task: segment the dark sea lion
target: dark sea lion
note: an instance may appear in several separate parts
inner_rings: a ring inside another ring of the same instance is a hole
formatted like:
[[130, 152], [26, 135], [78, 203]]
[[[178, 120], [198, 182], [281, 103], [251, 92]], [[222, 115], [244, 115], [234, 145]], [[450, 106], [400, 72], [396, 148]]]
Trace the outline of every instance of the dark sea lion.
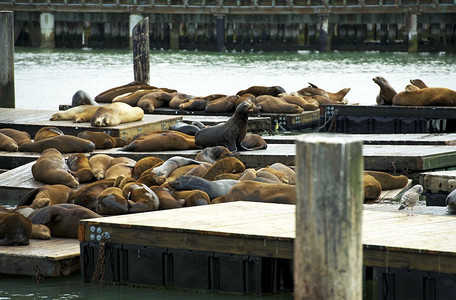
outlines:
[[79, 184], [77, 180], [69, 173], [69, 169], [62, 155], [59, 151], [54, 148], [50, 148], [43, 151], [37, 161], [32, 166], [32, 172], [33, 178], [37, 181], [48, 184], [62, 184], [72, 188], [77, 187]]
[[167, 188], [160, 187], [156, 186], [152, 186], [151, 188], [156, 195], [158, 196], [159, 200], [159, 210], [164, 210], [169, 209], [180, 208], [184, 206], [185, 200], [181, 199], [177, 200], [171, 193]]
[[0, 150], [11, 152], [17, 152], [19, 148], [19, 147], [15, 141], [10, 137], [2, 133], [0, 133]]
[[147, 152], [174, 150], [178, 150], [197, 149], [198, 147], [195, 143], [195, 137], [191, 135], [188, 135], [178, 131], [170, 130], [163, 130], [159, 131], [156, 131], [137, 138], [124, 147], [119, 150], [124, 151]]
[[208, 101], [204, 110], [207, 112], [212, 113], [222, 113], [233, 112], [235, 109], [237, 100], [239, 99], [239, 95], [230, 95], [232, 96], [228, 96]]
[[94, 156], [90, 157], [89, 162], [92, 172], [97, 180], [105, 179], [105, 175], [106, 171], [110, 166], [111, 162], [114, 158], [106, 154], [95, 154]]
[[27, 218], [22, 215], [18, 213], [12, 212], [0, 212], [0, 246], [26, 245], [29, 245], [29, 240], [31, 237], [32, 230], [32, 226], [31, 222]]
[[302, 113], [304, 109], [297, 105], [288, 103], [284, 100], [280, 98], [275, 96], [265, 95], [261, 95], [256, 98], [256, 102], [261, 108], [261, 112], [268, 113], [295, 113], [293, 114]]
[[120, 102], [116, 102], [103, 106], [99, 106], [99, 107], [91, 119], [90, 122], [92, 126], [101, 127], [113, 126], [121, 124], [131, 122], [143, 120], [144, 112], [141, 108], [137, 107], [133, 107], [125, 103]]
[[54, 148], [63, 153], [76, 153], [91, 152], [95, 149], [95, 145], [93, 142], [73, 136], [69, 135], [60, 135], [58, 136], [50, 137], [43, 140], [37, 142], [25, 143], [19, 147], [19, 151], [28, 152], [41, 152], [45, 150], [50, 148]]
[[227, 194], [232, 187], [240, 181], [234, 180], [224, 180], [210, 181], [197, 176], [183, 175], [172, 181], [168, 183], [171, 188], [177, 190], [201, 190], [207, 193], [211, 199], [213, 199]]
[[364, 173], [368, 174], [375, 178], [381, 185], [381, 189], [384, 190], [400, 189], [406, 187], [409, 179], [406, 176], [402, 175], [395, 176], [385, 172], [375, 171], [364, 171]]
[[395, 95], [392, 100], [392, 105], [409, 106], [456, 106], [456, 91], [447, 88], [429, 87], [428, 88], [418, 89], [410, 91], [406, 91], [400, 92]]
[[98, 103], [94, 101], [90, 95], [86, 92], [82, 90], [78, 90], [72, 97], [72, 102], [71, 106], [74, 107], [82, 105], [98, 105]]
[[72, 120], [72, 121], [77, 123], [86, 122], [90, 121], [93, 116], [99, 107], [98, 105], [81, 105], [79, 106], [73, 107], [66, 110], [55, 113], [51, 116], [50, 120], [53, 121]]
[[55, 184], [51, 185], [45, 185], [34, 189], [29, 192], [22, 197], [17, 205], [18, 207], [26, 205], [36, 209], [55, 204], [66, 203], [70, 198], [74, 191], [73, 189], [65, 185], [59, 184]]
[[148, 156], [141, 159], [137, 161], [134, 167], [133, 172], [133, 178], [137, 179], [138, 178], [144, 173], [144, 171], [148, 170], [164, 162], [164, 160], [160, 158], [152, 156]]
[[128, 142], [124, 139], [119, 137], [113, 137], [110, 135], [104, 132], [87, 131], [83, 131], [83, 132], [78, 133], [77, 137], [92, 141], [95, 145], [96, 150], [97, 149], [108, 149], [125, 146]]
[[379, 85], [380, 89], [379, 95], [376, 98], [376, 103], [380, 105], [392, 105], [393, 99], [393, 98], [396, 94], [395, 90], [384, 77], [379, 76], [374, 78], [373, 79], [374, 82]]
[[260, 135], [256, 134], [246, 134], [246, 135], [242, 141], [241, 143], [246, 149], [253, 150], [258, 150], [265, 149], [267, 148], [267, 144], [266, 142]]
[[448, 193], [450, 194], [446, 197], [446, 203], [448, 211], [453, 214], [456, 214], [456, 190], [451, 191], [453, 192]]
[[252, 86], [247, 89], [239, 91], [236, 95], [240, 96], [247, 93], [254, 95], [256, 97], [262, 95], [266, 95], [277, 96], [282, 93], [286, 93], [285, 89], [279, 86], [269, 86], [271, 87], [263, 86]]
[[378, 199], [382, 191], [382, 187], [380, 183], [372, 176], [365, 173], [363, 177], [364, 198], [366, 200], [373, 200]]
[[67, 163], [69, 167], [71, 174], [77, 179], [79, 183], [84, 183], [92, 181], [94, 178], [94, 176], [90, 166], [88, 157], [81, 153], [70, 154], [67, 158]]
[[69, 203], [73, 203], [87, 208], [93, 211], [96, 209], [97, 197], [102, 191], [108, 188], [113, 186], [114, 182], [114, 179], [103, 179], [88, 184], [76, 190], [70, 197], [68, 201]]
[[34, 142], [37, 142], [44, 139], [51, 137], [57, 136], [64, 135], [64, 132], [58, 128], [56, 127], [51, 126], [47, 126], [39, 129], [34, 136]]
[[24, 143], [31, 142], [31, 137], [29, 133], [25, 131], [22, 131], [10, 128], [1, 128], [0, 131], [0, 133], [2, 133], [13, 139], [16, 143], [19, 146]]
[[98, 194], [97, 198], [97, 202], [95, 211], [99, 214], [104, 215], [119, 215], [128, 213], [129, 209], [129, 205], [127, 199], [124, 197], [122, 189], [118, 187], [109, 187]]
[[200, 129], [198, 126], [192, 124], [188, 124], [184, 122], [180, 122], [180, 121], [173, 124], [168, 128], [171, 130], [178, 131], [186, 134], [194, 136]]
[[51, 236], [78, 239], [78, 227], [80, 219], [88, 219], [101, 217], [102, 216], [84, 207], [78, 205], [65, 203], [67, 204], [59, 204], [43, 207], [30, 216], [30, 221], [34, 224], [42, 224], [48, 227], [51, 232]]
[[226, 194], [225, 199], [226, 202], [237, 201], [249, 201], [273, 203], [290, 204], [295, 204], [296, 200], [295, 191], [295, 186], [286, 184], [278, 183], [278, 184], [258, 182], [259, 181], [245, 180], [246, 181], [241, 181], [237, 184], [233, 186], [231, 190]]
[[218, 175], [225, 173], [240, 173], [244, 171], [245, 170], [245, 166], [244, 165], [240, 160], [235, 157], [225, 157], [215, 162], [206, 172], [203, 176], [201, 176], [203, 179], [212, 180]]
[[225, 157], [234, 157], [234, 154], [224, 146], [215, 146], [213, 147], [207, 147], [199, 152], [198, 153], [195, 158], [196, 160], [204, 162], [208, 162], [212, 164], [216, 162], [216, 161]]
[[201, 129], [195, 134], [195, 143], [201, 147], [224, 146], [230, 151], [247, 150], [241, 144], [247, 132], [248, 114], [253, 110], [254, 104], [247, 102], [242, 102], [236, 109], [235, 113], [230, 117], [226, 123], [222, 123], [217, 125]]
[[114, 98], [120, 95], [132, 92], [137, 90], [144, 89], [148, 89], [150, 90], [157, 89], [157, 87], [152, 86], [135, 81], [124, 85], [115, 87], [107, 90], [95, 96], [94, 100], [99, 103], [111, 103]]

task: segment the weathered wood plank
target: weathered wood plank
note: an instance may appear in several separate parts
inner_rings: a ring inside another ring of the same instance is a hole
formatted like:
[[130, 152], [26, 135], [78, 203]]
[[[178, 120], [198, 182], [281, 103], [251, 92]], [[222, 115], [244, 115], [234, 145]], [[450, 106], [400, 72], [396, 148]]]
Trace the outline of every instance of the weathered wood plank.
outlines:
[[432, 193], [448, 193], [452, 191], [456, 188], [456, 170], [450, 170], [446, 171], [442, 171], [424, 172], [419, 174], [419, 181], [425, 190], [429, 190]]

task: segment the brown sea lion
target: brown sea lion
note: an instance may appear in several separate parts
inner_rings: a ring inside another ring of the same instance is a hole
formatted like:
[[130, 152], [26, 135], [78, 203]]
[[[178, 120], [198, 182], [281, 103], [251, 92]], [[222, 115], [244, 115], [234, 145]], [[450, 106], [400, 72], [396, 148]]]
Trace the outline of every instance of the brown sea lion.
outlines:
[[2, 133], [0, 133], [0, 150], [11, 152], [17, 152], [19, 148], [18, 144], [10, 137]]
[[283, 183], [288, 184], [290, 183], [290, 181], [287, 174], [279, 170], [270, 167], [266, 167], [258, 170], [256, 174], [261, 177], [263, 173], [263, 172], [267, 172], [273, 174], [279, 181]]
[[179, 208], [183, 207], [185, 200], [181, 199], [177, 200], [176, 197], [175, 199], [169, 190], [165, 188], [156, 186], [152, 186], [151, 188], [154, 193], [158, 196], [159, 200], [159, 210], [161, 210]]
[[214, 179], [214, 181], [219, 180], [228, 179], [235, 180], [239, 180], [241, 177], [243, 173], [224, 173], [217, 175]]
[[72, 97], [72, 102], [71, 106], [74, 107], [82, 105], [98, 105], [98, 103], [94, 101], [90, 95], [86, 92], [82, 90], [78, 90]]
[[217, 113], [234, 112], [236, 105], [235, 107], [236, 102], [239, 98], [239, 96], [237, 95], [233, 95], [224, 97], [212, 100], [207, 103], [204, 110], [207, 112], [213, 113]]
[[303, 113], [304, 109], [297, 105], [288, 103], [284, 100], [278, 97], [267, 95], [263, 95], [256, 98], [256, 103], [261, 107], [261, 111], [265, 113]]
[[267, 144], [266, 142], [260, 135], [256, 134], [246, 134], [246, 135], [242, 141], [241, 143], [246, 149], [253, 150], [258, 150], [265, 149], [267, 148]]
[[192, 98], [192, 96], [185, 94], [181, 93], [177, 93], [169, 102], [168, 105], [169, 107], [175, 109], [179, 109], [180, 104], [181, 104], [188, 101]]
[[195, 135], [195, 142], [199, 147], [225, 146], [229, 151], [247, 150], [241, 143], [247, 132], [248, 114], [253, 110], [254, 106], [252, 103], [246, 102], [242, 102], [236, 109], [234, 114], [228, 119], [226, 123], [222, 123], [217, 125], [201, 129]]
[[67, 203], [74, 191], [73, 189], [65, 185], [59, 184], [52, 185], [45, 185], [34, 189], [29, 192], [23, 196], [17, 205], [18, 207], [26, 205], [36, 209], [51, 205], [63, 203]]
[[92, 181], [94, 178], [94, 176], [87, 156], [81, 153], [70, 154], [67, 158], [67, 163], [71, 174], [77, 179], [79, 183], [84, 183]]
[[186, 190], [178, 191], [174, 190], [173, 189], [172, 194], [175, 199], [184, 199], [185, 201], [184, 206], [186, 207], [210, 204], [210, 199], [207, 193], [204, 192], [200, 190]]
[[87, 208], [93, 211], [96, 209], [97, 197], [102, 191], [109, 187], [112, 187], [114, 183], [114, 179], [103, 179], [88, 184], [80, 188], [73, 193], [70, 197], [68, 201], [69, 203], [73, 203]]
[[48, 184], [62, 184], [72, 188], [76, 187], [80, 184], [74, 177], [74, 176], [69, 173], [69, 169], [62, 155], [59, 151], [54, 148], [50, 148], [43, 151], [37, 161], [32, 166], [32, 172], [33, 178], [37, 181]]
[[429, 87], [420, 79], [412, 79], [410, 80], [411, 84], [412, 84], [417, 87], [421, 89]]
[[104, 106], [100, 106], [97, 110], [93, 116], [90, 121], [92, 126], [102, 127], [119, 125], [119, 124], [137, 121], [143, 120], [144, 112], [140, 107], [133, 107], [125, 103], [120, 102], [116, 102]]
[[259, 169], [256, 173], [256, 178], [252, 180], [262, 182], [278, 184], [282, 183], [278, 177], [274, 174], [266, 171], [260, 170]]
[[157, 89], [157, 87], [152, 86], [135, 81], [124, 85], [115, 87], [107, 90], [95, 96], [94, 100], [99, 103], [111, 103], [114, 98], [120, 95], [132, 92], [137, 90], [144, 89], [151, 89], [149, 90]]
[[159, 209], [160, 202], [159, 198], [152, 189], [151, 189], [146, 185], [142, 183], [134, 182], [130, 182], [125, 185], [122, 189], [124, 197], [128, 200], [129, 208], [129, 213], [134, 213], [150, 211], [154, 211]]
[[47, 240], [51, 239], [51, 234], [50, 229], [46, 226], [42, 224], [32, 224], [32, 230], [31, 237], [29, 238], [36, 239]]
[[310, 111], [318, 109], [320, 105], [320, 103], [316, 100], [308, 96], [297, 95], [285, 94], [280, 94], [279, 97], [280, 98], [284, 100], [288, 103], [291, 104], [295, 104], [299, 106], [305, 110], [306, 111]]
[[363, 177], [364, 198], [366, 200], [373, 200], [378, 199], [379, 195], [380, 196], [382, 191], [382, 187], [380, 183], [372, 176], [365, 173]]
[[152, 90], [146, 89], [148, 90], [141, 89], [139, 90], [133, 91], [129, 93], [127, 93], [117, 96], [116, 97], [112, 99], [112, 103], [118, 102], [122, 102], [127, 104], [131, 106], [137, 106], [138, 101], [145, 95], [154, 90]]
[[105, 174], [111, 163], [112, 159], [114, 159], [114, 158], [108, 155], [104, 154], [97, 154], [91, 157], [90, 156], [89, 162], [92, 172], [97, 180], [100, 180], [105, 178]]
[[54, 121], [71, 120], [78, 123], [90, 121], [93, 116], [99, 107], [100, 106], [94, 105], [81, 105], [79, 106], [73, 107], [64, 111], [54, 113], [49, 120]]
[[206, 162], [204, 162], [196, 166], [184, 174], [186, 175], [190, 175], [202, 177], [212, 165], [213, 164]]
[[279, 86], [269, 86], [271, 87], [263, 86], [252, 86], [247, 89], [239, 91], [236, 95], [240, 96], [247, 93], [254, 95], [256, 97], [262, 95], [266, 95], [277, 96], [282, 93], [286, 93], [285, 89]]
[[276, 184], [259, 182], [250, 180], [241, 181], [237, 184], [233, 186], [231, 190], [226, 194], [225, 199], [226, 202], [237, 201], [249, 201], [273, 203], [290, 204], [295, 204], [296, 200], [295, 191], [295, 186], [281, 183]]
[[196, 176], [184, 175], [168, 183], [171, 188], [177, 190], [195, 190], [193, 189], [201, 190], [205, 192], [209, 195], [210, 199], [213, 199], [227, 194], [234, 185], [240, 181], [227, 179], [223, 180], [211, 181]]
[[58, 128], [56, 127], [51, 126], [47, 126], [39, 129], [34, 136], [34, 142], [37, 142], [44, 139], [51, 137], [57, 136], [64, 135], [64, 132]]
[[181, 166], [175, 169], [166, 177], [166, 181], [168, 182], [173, 180], [182, 175], [184, 175], [191, 171], [199, 165], [196, 164], [190, 164], [182, 166]]
[[224, 146], [215, 146], [213, 147], [207, 147], [199, 152], [198, 153], [195, 158], [196, 160], [204, 162], [208, 162], [212, 164], [216, 162], [216, 161], [225, 157], [234, 157], [233, 153]]
[[133, 168], [134, 164], [133, 165], [126, 163], [116, 163], [118, 164], [113, 164], [106, 170], [104, 178], [107, 179], [115, 179], [120, 176], [131, 177], [132, 177]]
[[125, 146], [128, 142], [124, 139], [119, 137], [112, 137], [112, 136], [108, 134], [103, 132], [87, 131], [83, 131], [83, 132], [78, 133], [77, 137], [92, 141], [95, 145], [96, 150], [97, 149], [108, 149]]
[[29, 133], [25, 131], [22, 131], [10, 128], [1, 128], [0, 131], [0, 133], [2, 133], [8, 136], [14, 140], [18, 146], [19, 146], [24, 143], [31, 142], [31, 137]]
[[197, 165], [201, 163], [201, 162], [189, 158], [178, 156], [173, 156], [167, 160], [162, 164], [152, 169], [152, 172], [157, 175], [166, 178], [176, 169], [180, 167], [188, 165], [195, 164]]
[[456, 91], [447, 88], [429, 87], [428, 88], [418, 89], [407, 91], [400, 92], [395, 95], [392, 100], [392, 105], [409, 106], [456, 106]]
[[385, 172], [375, 171], [365, 171], [363, 172], [369, 175], [370, 175], [376, 179], [381, 185], [381, 189], [384, 190], [400, 189], [406, 187], [409, 179], [406, 176], [402, 175], [395, 176]]
[[201, 176], [203, 179], [212, 180], [218, 175], [225, 173], [241, 173], [245, 170], [245, 166], [244, 165], [240, 160], [235, 157], [225, 157], [215, 162], [206, 172], [203, 176]]
[[269, 167], [282, 172], [286, 174], [289, 180], [289, 184], [290, 184], [294, 185], [296, 181], [296, 173], [292, 168], [281, 163], [275, 163], [269, 166]]
[[160, 131], [152, 132], [136, 139], [124, 147], [119, 150], [124, 151], [147, 152], [173, 150], [179, 150], [196, 149], [198, 148], [195, 142], [195, 137], [193, 136], [184, 134], [184, 133], [172, 130], [162, 130]]
[[156, 110], [154, 109], [164, 106], [165, 101], [167, 103], [178, 93], [169, 93], [162, 91], [158, 91], [154, 92], [151, 92], [145, 95], [140, 98], [137, 104], [137, 106], [141, 108], [147, 113], [152, 113]]
[[377, 95], [376, 99], [376, 103], [380, 105], [392, 105], [393, 99], [393, 98], [396, 94], [395, 90], [384, 77], [378, 76], [379, 77], [374, 77], [373, 80], [375, 83], [379, 85], [380, 89], [379, 95]]
[[75, 153], [92, 152], [95, 148], [95, 144], [92, 142], [75, 136], [67, 135], [60, 135], [51, 137], [41, 140], [37, 142], [25, 143], [19, 147], [19, 151], [28, 152], [41, 152], [45, 150], [50, 148], [54, 148], [63, 153]]
[[29, 240], [31, 236], [32, 230], [32, 224], [29, 219], [18, 213], [12, 212], [0, 212], [0, 246], [28, 245], [29, 245]]
[[240, 175], [239, 181], [252, 180], [253, 180], [257, 177], [256, 174], [256, 170], [252, 168], [249, 168], [245, 170], [241, 176]]
[[236, 108], [241, 102], [248, 101], [255, 103], [255, 100], [256, 96], [253, 96], [255, 95], [248, 93], [244, 93], [246, 94], [240, 95], [235, 104]]
[[152, 173], [147, 173], [149, 174], [142, 174], [137, 180], [138, 183], [143, 183], [148, 186], [152, 186], [156, 185], [159, 186], [164, 184], [166, 180], [165, 178], [158, 176], [157, 175]]
[[97, 202], [95, 211], [99, 214], [104, 215], [119, 215], [128, 213], [129, 209], [129, 205], [127, 199], [124, 197], [122, 189], [118, 187], [109, 187], [98, 194], [97, 198]]
[[80, 219], [88, 219], [101, 217], [102, 216], [82, 206], [73, 204], [65, 203], [67, 204], [58, 204], [45, 207], [38, 210], [30, 216], [30, 221], [34, 224], [42, 224], [48, 227], [51, 232], [51, 236], [67, 238], [78, 238], [78, 227]]
[[137, 179], [138, 178], [147, 170], [152, 168], [164, 162], [164, 160], [160, 158], [152, 156], [148, 156], [141, 159], [137, 161], [134, 167], [133, 172], [133, 178]]
[[206, 106], [209, 101], [209, 100], [206, 99], [202, 97], [193, 97], [179, 104], [178, 108], [181, 110], [198, 111], [204, 111]]

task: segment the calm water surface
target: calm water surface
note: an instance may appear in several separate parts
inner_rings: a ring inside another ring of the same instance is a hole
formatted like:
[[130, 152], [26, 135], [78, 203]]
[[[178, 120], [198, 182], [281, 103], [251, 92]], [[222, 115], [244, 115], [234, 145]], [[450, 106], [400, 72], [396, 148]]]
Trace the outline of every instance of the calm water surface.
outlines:
[[[349, 102], [367, 105], [374, 104], [379, 88], [371, 79], [376, 76], [384, 76], [398, 92], [402, 90], [410, 79], [420, 78], [430, 86], [440, 86], [456, 89], [456, 56], [443, 54], [373, 53], [317, 53], [311, 52], [289, 53], [225, 53], [155, 51], [151, 53], [151, 85], [176, 89], [180, 92], [200, 96], [216, 93], [234, 94], [241, 90], [253, 85], [280, 85], [288, 92], [295, 91], [307, 86], [310, 82], [326, 90], [334, 92], [347, 87], [352, 89], [347, 95]], [[70, 104], [72, 95], [78, 90], [85, 90], [93, 97], [110, 88], [133, 81], [132, 53], [128, 51], [110, 50], [47, 50], [24, 48], [16, 48], [15, 53], [15, 77], [16, 107], [57, 110], [60, 104]], [[281, 294], [263, 297], [247, 296], [237, 296], [215, 293], [198, 293], [124, 286], [106, 286], [102, 287], [82, 282], [78, 273], [69, 277], [52, 279], [48, 278], [39, 282], [28, 276], [19, 277], [0, 275], [0, 300], [9, 299], [152, 299], [293, 299], [291, 294]], [[364, 299], [377, 299], [375, 291], [375, 282], [367, 282], [364, 291]]]
[[[307, 86], [309, 81], [331, 93], [350, 86], [351, 90], [346, 97], [351, 103], [374, 104], [379, 88], [371, 79], [377, 76], [384, 76], [398, 92], [408, 84], [410, 79], [420, 78], [430, 86], [446, 87], [456, 89], [456, 56], [444, 54], [422, 54], [363, 52], [326, 53], [304, 52], [276, 53], [223, 53], [172, 51], [152, 51], [150, 57], [151, 85], [176, 89], [180, 92], [198, 96], [204, 96], [215, 93], [234, 94], [253, 85], [280, 85], [288, 92], [295, 91]], [[71, 98], [76, 91], [81, 89], [87, 92], [93, 97], [110, 88], [128, 83], [133, 80], [133, 60], [131, 51], [121, 50], [45, 50], [25, 48], [17, 48], [15, 52], [15, 87], [17, 108], [58, 109], [58, 104], [71, 104]]]

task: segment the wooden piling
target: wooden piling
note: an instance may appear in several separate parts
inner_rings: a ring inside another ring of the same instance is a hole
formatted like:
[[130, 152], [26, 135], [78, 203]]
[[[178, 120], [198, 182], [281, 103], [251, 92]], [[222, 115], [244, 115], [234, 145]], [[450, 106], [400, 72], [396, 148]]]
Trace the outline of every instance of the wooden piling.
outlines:
[[417, 23], [417, 15], [415, 14], [409, 14], [408, 17], [408, 52], [411, 53], [417, 53], [418, 51], [418, 44]]
[[217, 15], [216, 18], [216, 37], [217, 51], [220, 52], [224, 51], [225, 49], [225, 16], [223, 15]]
[[294, 253], [294, 291], [295, 299], [362, 299], [362, 259], [361, 222], [363, 198], [363, 169], [362, 140], [354, 138], [348, 138], [341, 135], [320, 134], [300, 136], [296, 138], [296, 154], [297, 178], [296, 191], [297, 195], [296, 212], [296, 233]]
[[0, 107], [5, 108], [15, 108], [14, 76], [14, 13], [11, 11], [0, 11], [0, 60]]
[[133, 37], [133, 53], [134, 75], [134, 80], [141, 82], [145, 84], [149, 84], [150, 80], [150, 63], [149, 56], [150, 52], [149, 33], [149, 19], [150, 18], [146, 17], [139, 22], [134, 26], [132, 31]]

